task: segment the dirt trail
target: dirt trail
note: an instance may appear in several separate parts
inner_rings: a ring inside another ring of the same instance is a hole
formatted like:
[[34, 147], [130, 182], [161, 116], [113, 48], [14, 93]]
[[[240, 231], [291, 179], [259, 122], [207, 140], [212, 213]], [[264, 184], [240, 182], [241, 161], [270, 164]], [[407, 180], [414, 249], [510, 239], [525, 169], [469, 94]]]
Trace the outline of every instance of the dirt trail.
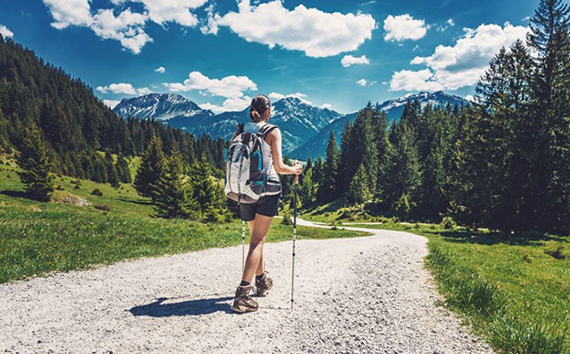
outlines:
[[276, 285], [268, 297], [260, 299], [260, 310], [253, 314], [233, 315], [230, 308], [235, 287], [239, 281], [241, 268], [241, 246], [124, 262], [87, 271], [60, 273], [47, 277], [0, 285], [0, 352], [17, 353], [231, 353], [305, 352], [318, 353], [492, 353], [488, 346], [468, 334], [456, 317], [434, 303], [439, 299], [428, 272], [423, 268], [423, 259], [427, 251], [425, 238], [402, 232], [366, 229], [375, 236], [347, 239], [297, 241], [295, 310], [290, 312], [291, 254], [291, 241], [266, 245], [266, 267]]

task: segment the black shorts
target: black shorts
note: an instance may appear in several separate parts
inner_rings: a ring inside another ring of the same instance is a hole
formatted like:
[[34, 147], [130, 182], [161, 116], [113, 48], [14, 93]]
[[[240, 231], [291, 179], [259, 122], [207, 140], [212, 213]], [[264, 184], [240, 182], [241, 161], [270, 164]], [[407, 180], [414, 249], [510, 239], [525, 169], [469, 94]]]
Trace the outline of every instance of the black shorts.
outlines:
[[240, 204], [240, 216], [243, 220], [248, 221], [252, 221], [255, 219], [255, 215], [258, 214], [271, 217], [278, 215], [278, 211], [280, 198], [280, 194], [276, 195], [266, 196], [260, 198], [256, 203], [248, 204]]

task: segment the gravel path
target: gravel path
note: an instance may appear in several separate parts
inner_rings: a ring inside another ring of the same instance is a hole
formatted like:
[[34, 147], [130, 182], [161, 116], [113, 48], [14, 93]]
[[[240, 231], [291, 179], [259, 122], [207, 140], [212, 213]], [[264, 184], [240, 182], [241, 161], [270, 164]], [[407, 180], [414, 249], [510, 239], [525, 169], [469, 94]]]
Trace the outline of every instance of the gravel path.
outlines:
[[409, 233], [367, 229], [375, 236], [347, 239], [297, 241], [295, 311], [289, 312], [291, 272], [291, 242], [266, 245], [266, 266], [276, 285], [268, 297], [259, 300], [261, 309], [254, 314], [232, 315], [230, 307], [235, 287], [239, 281], [241, 264], [241, 246], [131, 261], [85, 271], [61, 273], [46, 277], [0, 285], [0, 352], [20, 353], [276, 353], [308, 352], [313, 353], [493, 353], [490, 348], [467, 333], [456, 317], [434, 303], [439, 299], [428, 272], [423, 267], [423, 258], [426, 254], [426, 239]]

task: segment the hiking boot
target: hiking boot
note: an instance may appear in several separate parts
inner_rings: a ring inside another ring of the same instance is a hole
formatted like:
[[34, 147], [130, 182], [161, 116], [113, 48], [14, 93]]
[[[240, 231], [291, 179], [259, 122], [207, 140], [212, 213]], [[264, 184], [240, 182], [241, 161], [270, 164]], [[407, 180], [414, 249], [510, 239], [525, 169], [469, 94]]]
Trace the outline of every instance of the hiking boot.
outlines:
[[249, 292], [255, 288], [252, 286], [238, 286], [236, 292], [235, 299], [232, 308], [233, 312], [240, 313], [253, 312], [258, 309], [258, 303], [250, 297]]
[[272, 279], [267, 276], [267, 272], [264, 272], [262, 277], [259, 280], [256, 276], [256, 283], [257, 293], [258, 297], [265, 297], [270, 289], [273, 287], [273, 283]]

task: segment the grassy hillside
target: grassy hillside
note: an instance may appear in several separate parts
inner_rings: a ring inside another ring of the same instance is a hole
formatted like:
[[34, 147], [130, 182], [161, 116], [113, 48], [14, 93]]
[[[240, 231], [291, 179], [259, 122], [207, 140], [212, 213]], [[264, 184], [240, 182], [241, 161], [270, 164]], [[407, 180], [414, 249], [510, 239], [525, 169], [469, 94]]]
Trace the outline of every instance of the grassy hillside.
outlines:
[[[213, 247], [226, 247], [241, 243], [241, 224], [238, 220], [222, 224], [206, 224], [185, 220], [166, 220], [153, 217], [153, 209], [146, 199], [140, 198], [130, 185], [123, 185], [119, 190], [83, 179], [77, 190], [72, 178], [58, 177], [55, 184], [60, 187], [53, 197], [61, 202], [42, 203], [25, 198], [14, 164], [8, 166], [4, 160], [0, 165], [0, 283], [11, 280], [46, 274], [53, 271], [63, 271], [86, 268], [96, 264], [108, 264], [122, 260], [146, 256], [153, 256], [197, 250]], [[320, 238], [362, 236], [363, 233], [327, 230], [299, 227], [298, 238]], [[291, 239], [292, 228], [281, 225], [277, 219], [268, 236], [269, 243]], [[70, 195], [86, 199], [92, 206], [79, 206], [63, 203]], [[96, 188], [102, 192], [101, 197], [90, 194]]]

